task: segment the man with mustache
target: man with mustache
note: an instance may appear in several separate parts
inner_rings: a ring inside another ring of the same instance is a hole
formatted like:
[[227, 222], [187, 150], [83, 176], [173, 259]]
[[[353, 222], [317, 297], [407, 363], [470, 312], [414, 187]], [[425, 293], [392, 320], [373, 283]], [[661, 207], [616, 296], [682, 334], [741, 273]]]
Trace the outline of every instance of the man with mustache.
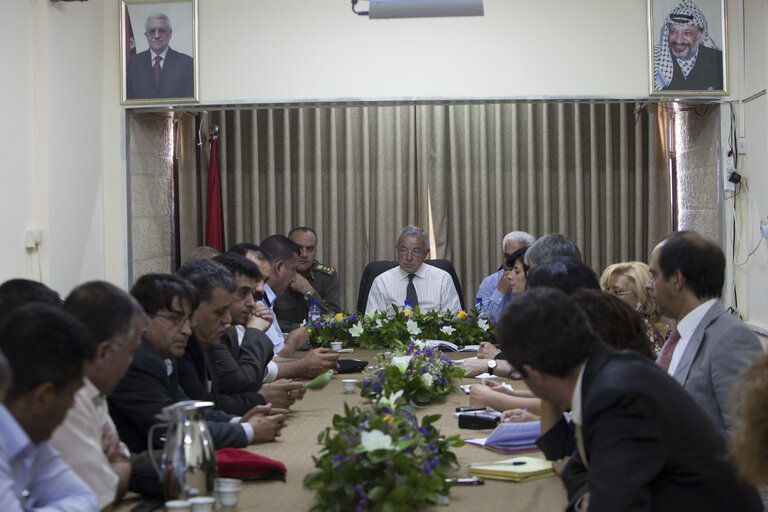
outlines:
[[709, 34], [706, 20], [701, 10], [690, 0], [684, 0], [671, 11], [666, 20], [660, 42], [654, 49], [654, 90], [723, 90], [723, 61], [722, 51], [718, 49]]

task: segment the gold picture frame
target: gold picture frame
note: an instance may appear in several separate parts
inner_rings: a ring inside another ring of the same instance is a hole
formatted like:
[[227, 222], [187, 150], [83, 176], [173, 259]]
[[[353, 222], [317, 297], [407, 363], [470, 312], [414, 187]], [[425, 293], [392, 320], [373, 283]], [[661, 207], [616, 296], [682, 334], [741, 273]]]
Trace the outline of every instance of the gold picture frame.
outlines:
[[648, 0], [649, 76], [649, 88], [651, 96], [683, 97], [688, 96], [722, 96], [728, 94], [726, 10], [725, 0]]
[[198, 11], [197, 0], [121, 0], [120, 17], [120, 40], [121, 103], [125, 105], [161, 105], [199, 102], [198, 57]]

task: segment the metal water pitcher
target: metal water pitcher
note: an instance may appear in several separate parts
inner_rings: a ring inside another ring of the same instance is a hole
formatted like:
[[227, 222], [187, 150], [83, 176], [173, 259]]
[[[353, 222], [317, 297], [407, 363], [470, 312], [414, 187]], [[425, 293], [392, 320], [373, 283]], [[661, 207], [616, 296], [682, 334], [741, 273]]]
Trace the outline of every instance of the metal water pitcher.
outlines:
[[215, 405], [211, 402], [206, 402], [190, 400], [178, 402], [163, 408], [161, 415], [163, 423], [157, 423], [150, 428], [148, 439], [150, 454], [152, 450], [153, 431], [157, 427], [167, 426], [165, 446], [162, 453], [159, 468], [154, 457], [150, 457], [161, 481], [166, 499], [186, 499], [197, 496], [212, 496], [217, 472], [217, 466], [213, 441], [205, 420], [206, 413]]

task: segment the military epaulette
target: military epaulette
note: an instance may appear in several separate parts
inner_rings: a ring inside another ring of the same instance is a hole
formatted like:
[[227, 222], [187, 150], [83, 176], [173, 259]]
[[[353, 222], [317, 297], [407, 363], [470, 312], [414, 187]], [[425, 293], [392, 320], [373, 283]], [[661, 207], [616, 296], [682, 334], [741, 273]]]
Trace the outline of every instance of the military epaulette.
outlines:
[[313, 269], [328, 275], [330, 276], [334, 276], [336, 272], [336, 268], [332, 266], [324, 265], [319, 263], [315, 263], [313, 267]]

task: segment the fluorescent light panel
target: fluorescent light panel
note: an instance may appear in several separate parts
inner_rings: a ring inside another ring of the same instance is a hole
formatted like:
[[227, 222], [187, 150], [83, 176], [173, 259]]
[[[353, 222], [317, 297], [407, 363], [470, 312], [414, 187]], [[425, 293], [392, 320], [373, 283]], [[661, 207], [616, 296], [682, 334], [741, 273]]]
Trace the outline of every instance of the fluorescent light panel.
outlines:
[[482, 0], [370, 0], [369, 11], [369, 19], [396, 18], [439, 17], [464, 16], [482, 16], [484, 12]]

